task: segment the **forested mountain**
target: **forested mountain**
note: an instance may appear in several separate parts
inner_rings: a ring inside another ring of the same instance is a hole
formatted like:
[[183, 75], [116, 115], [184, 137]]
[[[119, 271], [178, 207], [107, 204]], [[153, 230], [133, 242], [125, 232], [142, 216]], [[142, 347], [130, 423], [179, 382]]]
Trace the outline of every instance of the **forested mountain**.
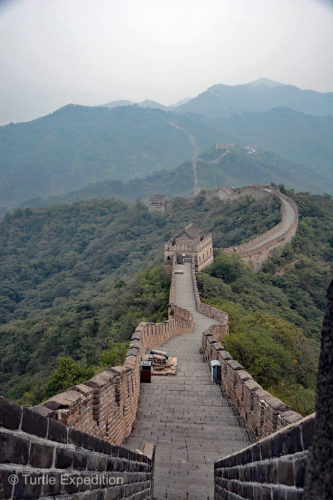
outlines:
[[69, 105], [45, 117], [30, 122], [0, 127], [0, 197], [2, 206], [17, 206], [20, 201], [35, 196], [45, 196], [69, 191], [80, 188], [91, 182], [108, 179], [126, 180], [144, 176], [158, 170], [174, 168], [177, 164], [193, 156], [193, 147], [188, 137], [188, 133], [192, 134], [199, 148], [204, 149], [220, 138], [220, 133], [204, 118], [200, 119], [186, 115], [177, 115], [154, 109], [128, 106], [111, 109], [100, 107], [89, 107]]
[[167, 308], [168, 286], [167, 282], [164, 305], [160, 301], [161, 274], [139, 277], [132, 283], [133, 276], [147, 266], [155, 266], [163, 261], [164, 244], [170, 236], [192, 221], [204, 228], [214, 228], [215, 244], [227, 246], [264, 231], [279, 221], [279, 203], [271, 199], [255, 202], [245, 198], [233, 203], [223, 203], [217, 200], [206, 202], [200, 196], [192, 202], [180, 199], [175, 201], [172, 211], [166, 216], [150, 214], [144, 204], [129, 205], [115, 200], [95, 200], [43, 209], [18, 210], [12, 215], [7, 215], [0, 224], [0, 264], [1, 288], [0, 367], [1, 393], [13, 399], [21, 398], [25, 392], [43, 385], [49, 373], [56, 364], [57, 356], [71, 356], [91, 367], [100, 364], [101, 349], [106, 349], [110, 341], [121, 342], [129, 339], [140, 320], [155, 321], [160, 315], [160, 310]]
[[[276, 165], [264, 167], [271, 174], [263, 182], [275, 181], [277, 177], [288, 186], [315, 192], [333, 192], [331, 171], [333, 120], [332, 116], [324, 116], [332, 113], [332, 94], [322, 94], [264, 81], [240, 86], [216, 86], [194, 99], [174, 108], [165, 108], [151, 101], [145, 101], [139, 105], [130, 105], [111, 107], [91, 107], [68, 105], [49, 115], [28, 123], [12, 124], [0, 127], [0, 192], [1, 202], [0, 213], [4, 213], [8, 208], [14, 208], [27, 199], [56, 195], [81, 189], [93, 182], [116, 181], [126, 182], [149, 175], [162, 170], [168, 171], [218, 142], [239, 144], [271, 151], [298, 164], [298, 176], [285, 170], [286, 175], [276, 174]], [[237, 167], [237, 176], [229, 172], [228, 177], [235, 186], [258, 181], [256, 174], [252, 177]], [[304, 173], [302, 165], [309, 168], [309, 174]], [[293, 109], [280, 108], [276, 106], [288, 106]], [[297, 185], [298, 179], [302, 179], [302, 185]], [[198, 99], [201, 106], [193, 105]]]
[[314, 179], [311, 170], [303, 166], [284, 159], [274, 153], [261, 151], [251, 147], [240, 147], [234, 144], [222, 146], [218, 145], [205, 152], [199, 159], [197, 165], [197, 171], [199, 186], [209, 189], [222, 185], [227, 186], [234, 186], [247, 185], [255, 183], [266, 184], [272, 182], [280, 184], [286, 184], [288, 187], [316, 192], [329, 187], [323, 176], [318, 172]]
[[[311, 171], [303, 166], [284, 159], [276, 154], [230, 144], [225, 146], [217, 144], [198, 157], [196, 165], [198, 180], [200, 189], [213, 189], [217, 186], [239, 186], [259, 183], [264, 184], [277, 183], [292, 188], [315, 192], [319, 192], [323, 190], [329, 191], [329, 184], [318, 172], [314, 180]], [[175, 170], [156, 172], [142, 179], [136, 179], [123, 183], [119, 181], [106, 181], [90, 184], [80, 190], [46, 198], [36, 198], [28, 200], [19, 206], [24, 207], [33, 207], [50, 206], [57, 203], [70, 203], [76, 201], [99, 197], [106, 198], [114, 196], [123, 200], [132, 202], [138, 199], [148, 200], [149, 196], [154, 193], [162, 193], [171, 197], [178, 196], [192, 196], [194, 182], [192, 161], [187, 161], [180, 165]]]
[[323, 315], [326, 303], [325, 297], [327, 288], [332, 277], [333, 251], [333, 202], [332, 198], [287, 192], [296, 200], [299, 211], [299, 226], [295, 238], [282, 249], [276, 249], [272, 257], [266, 261], [261, 272], [254, 274], [238, 256], [229, 257], [217, 250], [214, 263], [202, 273], [198, 274], [198, 283], [201, 294], [208, 303], [228, 312], [230, 321], [230, 336], [224, 339], [224, 345], [238, 361], [244, 365], [259, 383], [272, 393], [303, 414], [311, 413], [314, 409], [316, 379], [315, 375], [317, 366], [314, 345], [306, 339], [312, 338], [318, 346]]
[[[263, 113], [244, 113], [223, 121], [223, 126], [228, 129], [238, 143], [244, 145], [248, 145], [274, 152], [284, 158], [308, 167], [309, 171], [309, 177], [306, 181], [309, 187], [307, 189], [312, 192], [323, 192], [333, 193], [332, 159], [333, 155], [333, 116], [317, 117], [297, 112], [287, 108], [277, 108]], [[296, 189], [303, 189], [303, 187], [295, 185]], [[320, 191], [316, 189], [315, 185], [320, 186]], [[288, 186], [294, 183], [288, 181]], [[315, 189], [310, 189], [312, 184]], [[318, 177], [322, 177], [321, 181]]]
[[[6, 215], [0, 224], [1, 325], [0, 330], [0, 377], [2, 394], [25, 403], [35, 403], [79, 379], [83, 380], [105, 365], [119, 360], [119, 356], [127, 347], [121, 343], [129, 339], [138, 321], [160, 321], [166, 312], [169, 284], [160, 268], [147, 269], [162, 263], [164, 241], [190, 221], [213, 233], [213, 241], [217, 258], [215, 267], [205, 281], [199, 278], [202, 294], [214, 305], [223, 307], [230, 312], [232, 323], [242, 319], [244, 327], [248, 328], [249, 315], [260, 313], [260, 329], [272, 324], [273, 331], [297, 332], [312, 339], [307, 348], [311, 366], [315, 365], [316, 350], [325, 304], [325, 291], [329, 281], [333, 258], [333, 202], [331, 197], [289, 193], [299, 205], [300, 222], [296, 238], [266, 263], [263, 271], [256, 275], [244, 265], [220, 261], [220, 248], [236, 244], [265, 231], [280, 220], [279, 203], [272, 197], [257, 202], [247, 197], [231, 202], [216, 200], [206, 201], [202, 193], [192, 200], [175, 199], [171, 211], [165, 215], [149, 214], [146, 206], [138, 202], [132, 206], [116, 200], [93, 200], [50, 208], [18, 210], [13, 215]], [[306, 413], [312, 407], [313, 392], [313, 372], [308, 386], [304, 385], [302, 404]], [[56, 367], [60, 355], [60, 367], [50, 375]], [[79, 378], [66, 378], [72, 373]]]
[[240, 113], [249, 112], [265, 112], [277, 107], [287, 107], [297, 111], [313, 115], [322, 116], [333, 115], [333, 92], [327, 93], [321, 93], [309, 90], [302, 90], [294, 86], [282, 84], [263, 78], [247, 84], [230, 86], [230, 85], [217, 84], [177, 108], [179, 110], [207, 116], [217, 119], [229, 117]]

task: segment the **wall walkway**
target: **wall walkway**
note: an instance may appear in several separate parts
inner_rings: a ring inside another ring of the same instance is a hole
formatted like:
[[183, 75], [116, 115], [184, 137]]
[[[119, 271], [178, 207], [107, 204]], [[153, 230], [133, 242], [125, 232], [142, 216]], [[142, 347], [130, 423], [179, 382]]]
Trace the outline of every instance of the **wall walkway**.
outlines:
[[130, 434], [136, 418], [140, 388], [140, 362], [147, 348], [158, 346], [174, 336], [186, 333], [191, 333], [193, 328], [193, 319], [190, 312], [174, 305], [172, 318], [162, 323], [151, 323], [143, 322], [138, 325], [131, 338], [130, 346], [123, 365], [107, 369], [88, 380], [52, 397], [39, 406], [35, 407], [34, 411], [55, 419], [75, 429], [85, 432], [114, 444], [121, 445]]
[[[200, 354], [201, 337], [203, 332], [218, 320], [202, 315], [197, 311], [192, 279], [191, 264], [187, 263], [176, 268], [184, 270], [184, 274], [175, 274], [170, 292], [170, 301], [192, 312], [194, 320], [194, 329], [192, 335], [182, 335], [168, 341], [162, 347], [169, 355], [178, 357], [178, 368], [176, 376], [153, 376], [151, 384], [142, 384], [137, 417], [132, 434], [125, 445], [133, 450], [137, 448], [142, 449], [143, 444], [148, 441], [155, 444], [154, 487], [154, 499], [169, 498], [173, 500], [196, 499], [201, 500], [214, 498], [213, 475], [213, 463], [219, 457], [239, 450], [249, 443], [247, 433], [240, 425], [227, 399], [222, 396], [219, 386], [211, 383], [209, 369]], [[223, 328], [226, 319], [223, 315], [219, 327]]]
[[285, 246], [295, 236], [298, 224], [298, 212], [296, 203], [290, 198], [279, 192], [274, 193], [279, 196], [281, 204], [281, 222], [265, 233], [254, 239], [244, 244], [237, 246], [224, 249], [224, 252], [231, 256], [234, 252], [240, 255], [245, 262], [249, 264], [254, 271], [259, 271], [263, 263], [269, 256], [273, 249]]

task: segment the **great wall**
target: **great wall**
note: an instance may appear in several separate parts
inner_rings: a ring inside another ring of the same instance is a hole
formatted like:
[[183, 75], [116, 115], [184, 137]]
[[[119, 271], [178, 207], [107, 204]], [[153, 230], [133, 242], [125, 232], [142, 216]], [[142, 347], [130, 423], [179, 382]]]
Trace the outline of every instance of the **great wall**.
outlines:
[[[213, 200], [217, 198], [224, 201], [232, 201], [247, 196], [256, 199], [261, 199], [266, 197], [275, 196], [279, 198], [281, 206], [281, 221], [268, 231], [243, 244], [223, 249], [223, 251], [229, 255], [238, 254], [251, 268], [255, 272], [260, 270], [264, 261], [267, 259], [274, 249], [283, 247], [292, 240], [296, 233], [298, 225], [298, 211], [296, 203], [289, 197], [282, 193], [277, 189], [271, 186], [252, 185], [236, 189], [221, 187], [203, 194], [207, 201]], [[155, 195], [151, 197], [149, 210], [158, 212], [163, 214], [169, 209], [172, 203], [167, 196], [161, 195]], [[188, 198], [188, 203], [193, 203], [195, 198]]]
[[[124, 365], [110, 368], [33, 408], [23, 408], [0, 397], [0, 441], [2, 449], [0, 467], [0, 499], [41, 498], [51, 500], [79, 499], [100, 500], [129, 498], [134, 499], [246, 499], [300, 499], [331, 498], [319, 492], [318, 479], [314, 490], [309, 480], [312, 471], [306, 471], [313, 432], [319, 433], [314, 414], [305, 418], [292, 411], [282, 402], [265, 391], [223, 347], [223, 337], [228, 331], [228, 314], [201, 302], [196, 283], [196, 270], [211, 262], [211, 254], [201, 248], [189, 258], [182, 246], [182, 261], [175, 253], [170, 259], [170, 247], [167, 243], [165, 258], [171, 272], [169, 319], [161, 324], [140, 323], [131, 338]], [[147, 349], [161, 346], [178, 359], [177, 376], [153, 376], [151, 384], [140, 384], [140, 362]], [[295, 220], [282, 236], [278, 230], [270, 230], [269, 241], [261, 237], [259, 251], [258, 261], [272, 245], [288, 241], [297, 226]], [[213, 360], [221, 361], [221, 384], [212, 383], [208, 363]], [[326, 329], [332, 336], [332, 306], [326, 317]], [[245, 245], [237, 249], [244, 258], [251, 247]], [[197, 237], [192, 229], [192, 239]]]
[[[273, 189], [272, 193], [279, 197], [281, 204], [281, 222], [268, 231], [256, 238], [244, 244], [234, 247], [224, 249], [224, 252], [230, 255], [234, 253], [239, 254], [246, 263], [255, 271], [259, 271], [263, 263], [274, 249], [282, 247], [293, 239], [296, 233], [298, 224], [298, 212], [296, 203], [289, 197]], [[257, 187], [259, 191], [264, 188]]]

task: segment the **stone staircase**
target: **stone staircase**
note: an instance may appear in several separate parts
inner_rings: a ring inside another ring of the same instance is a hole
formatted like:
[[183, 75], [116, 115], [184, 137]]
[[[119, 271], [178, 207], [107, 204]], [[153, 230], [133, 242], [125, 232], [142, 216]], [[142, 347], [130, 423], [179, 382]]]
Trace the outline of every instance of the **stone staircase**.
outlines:
[[155, 443], [154, 499], [191, 500], [214, 499], [214, 461], [224, 456], [244, 448], [249, 442], [246, 431], [241, 427], [227, 399], [223, 397], [219, 386], [211, 382], [208, 365], [203, 362], [200, 350], [202, 332], [216, 321], [201, 314], [196, 311], [191, 274], [191, 263], [186, 263], [176, 268], [184, 270], [184, 274], [175, 274], [175, 303], [191, 311], [194, 316], [194, 334], [179, 336], [170, 340], [162, 346], [170, 355], [178, 358], [177, 376], [153, 376], [151, 384], [142, 384], [137, 418], [131, 435], [125, 445], [132, 450], [141, 449], [145, 442]]

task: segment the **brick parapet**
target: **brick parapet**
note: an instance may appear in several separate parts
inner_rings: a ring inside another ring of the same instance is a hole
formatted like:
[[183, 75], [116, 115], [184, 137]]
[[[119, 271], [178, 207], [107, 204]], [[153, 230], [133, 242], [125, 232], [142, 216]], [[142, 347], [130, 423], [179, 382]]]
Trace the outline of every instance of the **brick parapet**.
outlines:
[[270, 237], [279, 231], [285, 222], [286, 212], [285, 204], [281, 203], [281, 222], [266, 232], [254, 239], [244, 244], [223, 249], [227, 255], [238, 254], [247, 262], [254, 271], [260, 270], [262, 263], [266, 260], [273, 249], [285, 246], [289, 242], [290, 242], [296, 233], [298, 225], [298, 212], [297, 205], [294, 200], [279, 192], [274, 193], [289, 203], [293, 208], [295, 213], [295, 217], [293, 222], [283, 234], [274, 238], [257, 248], [253, 248], [253, 246], [258, 244]]
[[171, 279], [170, 283], [169, 300], [169, 307], [171, 308], [174, 306], [175, 302], [175, 274], [176, 260], [176, 256], [174, 255], [172, 256], [171, 271]]
[[[72, 387], [65, 391], [50, 398], [42, 404], [36, 407], [34, 411], [50, 416], [72, 428], [85, 432], [114, 444], [122, 444], [130, 434], [136, 418], [140, 389], [140, 366], [141, 360], [148, 348], [159, 346], [174, 336], [193, 332], [193, 317], [192, 313], [172, 303], [172, 308], [169, 309], [169, 319], [161, 323], [156, 323], [141, 322], [132, 335], [129, 348], [123, 365], [109, 368], [97, 374], [89, 380]], [[170, 294], [174, 292], [174, 280], [175, 262], [172, 269]]]
[[228, 313], [219, 309], [213, 307], [208, 304], [201, 302], [200, 296], [197, 285], [195, 266], [192, 261], [192, 275], [193, 289], [195, 298], [196, 306], [197, 311], [207, 316], [220, 322], [220, 325], [216, 325], [217, 328], [220, 328], [221, 333], [220, 338], [222, 334], [227, 334], [229, 328], [228, 324], [229, 322], [229, 318]]
[[227, 335], [229, 330], [229, 318], [226, 312], [201, 303], [197, 285], [195, 269], [192, 264], [192, 278], [197, 310], [203, 314], [221, 322], [212, 325], [202, 335], [201, 351], [205, 361], [219, 360], [221, 365], [221, 380], [229, 398], [241, 417], [250, 436], [255, 440], [265, 437], [289, 424], [303, 418], [300, 414], [292, 411], [286, 404], [263, 389], [244, 368], [239, 362], [235, 360], [220, 342], [223, 335]]
[[0, 499], [41, 498], [63, 500], [67, 499], [104, 500], [120, 498], [133, 498], [152, 499], [153, 447], [147, 443], [145, 447], [148, 456], [117, 446], [88, 434], [66, 426], [55, 420], [32, 409], [21, 407], [3, 398], [0, 398], [0, 442], [1, 446], [0, 463]]
[[289, 425], [265, 438], [238, 452], [218, 460], [214, 465], [215, 499], [222, 500], [245, 499], [249, 498], [294, 500], [303, 498], [306, 468], [309, 450], [312, 440], [314, 421], [314, 414]]
[[256, 440], [266, 437], [289, 424], [302, 419], [301, 415], [291, 410], [286, 404], [263, 389], [244, 368], [239, 362], [235, 360], [219, 341], [220, 339], [219, 332], [213, 324], [208, 330], [203, 333], [202, 340], [202, 353], [205, 361], [209, 362], [213, 360], [218, 360], [221, 365], [221, 380], [228, 396], [242, 418], [245, 426], [250, 435]]

